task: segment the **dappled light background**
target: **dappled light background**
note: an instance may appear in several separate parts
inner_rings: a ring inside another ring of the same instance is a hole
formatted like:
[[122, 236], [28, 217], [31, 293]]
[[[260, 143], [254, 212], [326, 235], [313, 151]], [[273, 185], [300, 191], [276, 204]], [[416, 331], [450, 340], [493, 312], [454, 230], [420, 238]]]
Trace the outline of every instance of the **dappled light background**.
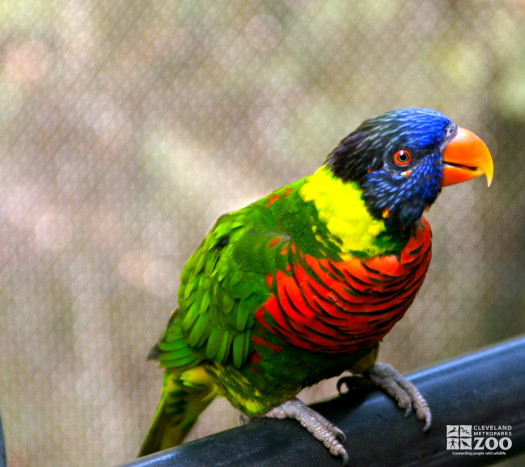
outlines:
[[[525, 228], [525, 1], [360, 1], [286, 0], [253, 2], [231, 1], [96, 1], [32, 0], [0, 3], [0, 306], [0, 404], [11, 466], [86, 466], [113, 465], [134, 459], [160, 396], [161, 371], [145, 358], [177, 303], [178, 276], [184, 263], [218, 216], [314, 171], [337, 142], [365, 118], [393, 108], [419, 106], [436, 108], [483, 137], [495, 158], [495, 179], [488, 191], [482, 179], [447, 189], [428, 215], [434, 230], [434, 258], [425, 284], [412, 309], [385, 340], [380, 356], [406, 372], [524, 332]], [[224, 401], [215, 401], [192, 433], [193, 438], [238, 424], [238, 414]], [[309, 401], [336, 394], [333, 380], [308, 389], [303, 397]]]

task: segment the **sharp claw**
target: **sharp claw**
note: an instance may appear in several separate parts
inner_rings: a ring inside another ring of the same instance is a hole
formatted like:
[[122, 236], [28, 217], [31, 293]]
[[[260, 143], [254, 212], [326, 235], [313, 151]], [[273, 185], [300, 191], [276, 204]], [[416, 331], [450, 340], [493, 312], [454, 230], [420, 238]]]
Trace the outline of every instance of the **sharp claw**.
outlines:
[[335, 433], [337, 438], [338, 438], [344, 442], [346, 441], [346, 436], [343, 431], [338, 428], [339, 427], [333, 426], [333, 430]]
[[406, 408], [404, 417], [407, 418], [411, 415], [412, 411], [412, 404], [409, 400], [408, 406]]
[[[345, 377], [343, 377], [339, 379], [336, 384], [336, 388], [338, 392], [338, 394], [342, 395], [347, 393], [348, 391], [347, 378]], [[347, 391], [344, 392], [343, 393], [341, 389], [344, 384], [347, 388]]]
[[[355, 389], [356, 390], [360, 389], [364, 387], [368, 387], [371, 385], [370, 380], [359, 375], [353, 375], [349, 376], [344, 376], [338, 379], [336, 386], [337, 390], [340, 395], [346, 395], [351, 391]], [[343, 385], [346, 386], [346, 391], [342, 392]]]
[[427, 406], [427, 410], [426, 412], [421, 414], [421, 417], [418, 413], [418, 418], [426, 423], [424, 426], [423, 431], [426, 432], [430, 429], [432, 422], [432, 416], [430, 411]]
[[348, 465], [349, 461], [349, 457], [347, 452], [345, 451], [344, 451], [339, 454], [341, 456], [342, 460], [342, 465], [345, 467]]
[[431, 420], [427, 420], [423, 429], [423, 432], [427, 432], [430, 429], [431, 425]]
[[399, 407], [405, 409], [405, 418], [409, 416], [415, 409], [418, 419], [425, 422], [423, 431], [428, 431], [431, 425], [432, 419], [431, 412], [425, 399], [413, 384], [390, 365], [381, 363], [376, 363], [367, 371], [367, 375], [372, 382], [381, 388], [386, 392], [398, 403]]

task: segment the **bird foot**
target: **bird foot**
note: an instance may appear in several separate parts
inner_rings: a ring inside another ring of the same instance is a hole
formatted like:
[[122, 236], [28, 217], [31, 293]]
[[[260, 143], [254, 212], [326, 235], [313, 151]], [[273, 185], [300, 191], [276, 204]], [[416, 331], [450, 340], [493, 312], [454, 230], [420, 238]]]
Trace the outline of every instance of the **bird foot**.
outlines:
[[[395, 400], [400, 408], [405, 409], [405, 417], [409, 416], [414, 408], [418, 419], [425, 422], [423, 430], [425, 432], [429, 430], [432, 422], [432, 417], [430, 408], [426, 400], [416, 387], [405, 377], [389, 364], [383, 363], [375, 363], [371, 368], [366, 371], [364, 375], [371, 380], [374, 384], [382, 389], [391, 397]], [[338, 383], [338, 390], [344, 382], [345, 378], [341, 378]]]
[[341, 441], [345, 441], [345, 436], [343, 432], [321, 415], [298, 399], [294, 398], [285, 402], [266, 413], [263, 417], [279, 419], [291, 418], [295, 419], [315, 437], [319, 441], [325, 446], [332, 455], [341, 457], [343, 461], [343, 465], [347, 465], [348, 461], [348, 455]]

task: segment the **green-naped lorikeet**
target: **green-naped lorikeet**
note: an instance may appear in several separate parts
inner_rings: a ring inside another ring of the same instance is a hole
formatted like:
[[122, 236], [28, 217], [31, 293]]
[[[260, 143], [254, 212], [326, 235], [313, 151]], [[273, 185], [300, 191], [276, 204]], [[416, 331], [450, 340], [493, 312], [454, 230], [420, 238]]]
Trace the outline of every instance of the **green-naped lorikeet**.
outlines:
[[431, 256], [431, 229], [421, 214], [435, 201], [443, 186], [459, 183], [485, 174], [490, 185], [494, 167], [489, 151], [482, 140], [433, 109], [411, 108], [392, 111], [367, 120], [340, 142], [317, 172], [279, 189], [248, 206], [221, 217], [182, 270], [178, 309], [171, 316], [167, 328], [150, 354], [165, 369], [162, 397], [140, 456], [180, 444], [196, 420], [216, 395], [223, 395], [248, 417], [295, 418], [334, 454], [348, 460], [342, 432], [295, 397], [301, 389], [346, 371], [365, 376], [395, 399], [401, 408], [414, 409], [428, 430], [432, 416], [426, 400], [414, 386], [390, 365], [375, 362], [379, 343], [411, 305], [425, 277]]

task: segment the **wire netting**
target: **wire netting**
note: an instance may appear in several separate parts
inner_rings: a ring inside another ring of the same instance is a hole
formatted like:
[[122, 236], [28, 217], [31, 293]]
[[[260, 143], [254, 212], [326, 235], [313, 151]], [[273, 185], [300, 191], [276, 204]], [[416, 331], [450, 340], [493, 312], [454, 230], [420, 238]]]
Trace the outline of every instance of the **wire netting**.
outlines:
[[[416, 106], [436, 108], [484, 138], [495, 158], [495, 179], [488, 191], [481, 179], [446, 189], [428, 215], [434, 230], [434, 257], [425, 285], [411, 310], [385, 340], [380, 356], [405, 372], [524, 332], [525, 226], [525, 172], [523, 168], [525, 136], [525, 3], [521, 1], [301, 1], [93, 1], [30, 0], [23, 2], [0, 2], [0, 149], [0, 302], [1, 306], [0, 401], [11, 466], [106, 465], [128, 462], [136, 455], [160, 395], [161, 371], [145, 358], [176, 305], [179, 272], [218, 215], [241, 206], [314, 171], [337, 142], [365, 118], [393, 108]], [[238, 415], [226, 401], [214, 402], [192, 433], [193, 438], [238, 424]], [[333, 380], [306, 390], [306, 401], [336, 394]]]

